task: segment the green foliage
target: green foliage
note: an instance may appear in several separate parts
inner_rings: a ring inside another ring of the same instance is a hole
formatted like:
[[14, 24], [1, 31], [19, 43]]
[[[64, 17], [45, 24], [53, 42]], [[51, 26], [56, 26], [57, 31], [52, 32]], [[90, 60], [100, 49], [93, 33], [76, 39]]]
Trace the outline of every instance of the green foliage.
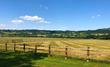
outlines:
[[56, 38], [77, 38], [92, 39], [110, 39], [110, 29], [109, 28], [107, 29], [101, 29], [95, 30], [81, 31], [57, 31], [43, 30], [0, 30], [0, 36], [3, 37], [41, 37]]

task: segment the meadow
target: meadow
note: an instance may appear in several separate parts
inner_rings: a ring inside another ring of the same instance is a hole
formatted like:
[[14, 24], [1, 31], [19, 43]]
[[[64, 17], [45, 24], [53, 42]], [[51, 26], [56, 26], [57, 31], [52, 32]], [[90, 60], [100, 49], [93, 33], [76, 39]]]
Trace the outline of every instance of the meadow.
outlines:
[[[30, 37], [2, 37], [4, 38], [0, 38], [0, 47], [1, 51], [6, 50], [6, 48], [5, 44], [7, 44], [7, 50], [9, 51], [14, 49], [13, 47], [15, 46], [12, 44], [16, 44], [16, 50], [21, 51], [23, 51], [23, 46], [21, 45], [26, 44], [25, 50], [26, 52], [30, 51], [34, 51], [35, 47], [36, 44], [37, 46], [37, 50], [38, 48], [37, 52], [40, 53], [48, 53], [48, 46], [51, 45], [51, 55], [56, 56], [65, 56], [65, 50], [66, 46], [68, 48], [67, 52], [67, 56], [69, 57], [78, 58], [88, 59], [87, 58], [94, 60], [102, 60], [100, 61], [104, 60], [105, 62], [105, 60], [109, 61], [110, 59], [110, 40], [105, 40], [89, 39], [74, 39], [58, 38], [36, 38], [32, 37], [34, 38]], [[89, 51], [89, 57], [87, 53], [88, 51], [87, 52], [88, 47], [90, 48]]]

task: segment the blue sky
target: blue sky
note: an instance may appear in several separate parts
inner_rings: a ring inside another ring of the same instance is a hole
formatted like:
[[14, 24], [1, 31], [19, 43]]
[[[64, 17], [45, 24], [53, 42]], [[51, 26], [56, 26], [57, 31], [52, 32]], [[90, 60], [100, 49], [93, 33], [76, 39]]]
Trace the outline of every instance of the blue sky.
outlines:
[[33, 29], [50, 30], [90, 30], [102, 28], [106, 28], [110, 27], [110, 0], [0, 0], [0, 29]]

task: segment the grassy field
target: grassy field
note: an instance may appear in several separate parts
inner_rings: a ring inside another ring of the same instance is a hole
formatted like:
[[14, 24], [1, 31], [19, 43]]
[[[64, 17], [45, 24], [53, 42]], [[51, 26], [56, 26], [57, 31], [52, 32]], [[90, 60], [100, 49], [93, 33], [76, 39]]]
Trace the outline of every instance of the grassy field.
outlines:
[[64, 60], [64, 57], [47, 57], [49, 56], [45, 53], [42, 53], [34, 54], [30, 52], [26, 53], [16, 52], [17, 53], [13, 52], [0, 52], [0, 67], [110, 67], [110, 64], [109, 63], [99, 62], [92, 62], [94, 61], [86, 62], [85, 60], [81, 60], [74, 58], [66, 60]]
[[[39, 47], [39, 49], [45, 49], [44, 53], [45, 52], [48, 52], [48, 46], [50, 45], [55, 47], [59, 47], [57, 48], [52, 48], [51, 51], [52, 49], [52, 54], [55, 55], [63, 55], [64, 57], [65, 46], [68, 46], [69, 50], [68, 48], [68, 56], [73, 57], [83, 58], [87, 58], [87, 52], [86, 50], [88, 46], [89, 46], [91, 50], [90, 52], [90, 56], [89, 58], [97, 60], [110, 60], [110, 40], [104, 40], [88, 39], [74, 39], [58, 38], [39, 38], [25, 37], [27, 38], [23, 37], [3, 37], [5, 38], [0, 38], [0, 45], [1, 49], [5, 49], [4, 47], [6, 46], [3, 44], [8, 43], [8, 50], [13, 50], [13, 43], [17, 42], [15, 43], [19, 46], [16, 47], [18, 47], [17, 50], [21, 50], [22, 47], [18, 45], [20, 45], [21, 43], [21, 45], [25, 43], [26, 44], [27, 44], [26, 48], [34, 48], [32, 49], [36, 48], [33, 46], [37, 45], [41, 45], [46, 47]], [[27, 49], [26, 49], [27, 51], [29, 50]]]

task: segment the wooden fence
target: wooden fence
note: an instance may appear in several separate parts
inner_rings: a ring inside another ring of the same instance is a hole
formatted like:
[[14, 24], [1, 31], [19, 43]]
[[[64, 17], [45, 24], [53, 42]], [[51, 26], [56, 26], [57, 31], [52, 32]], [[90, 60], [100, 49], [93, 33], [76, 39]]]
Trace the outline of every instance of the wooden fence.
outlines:
[[[69, 49], [72, 49], [72, 47], [64, 46], [65, 47], [53, 46], [49, 45], [49, 46], [40, 45], [28, 46], [30, 45], [23, 43], [25, 44], [19, 44], [13, 43], [13, 46], [11, 43], [11, 47], [9, 44], [10, 43], [6, 43], [1, 45], [5, 45], [2, 47], [0, 47], [1, 50], [9, 51], [10, 49], [9, 48], [11, 48], [12, 51], [13, 49], [14, 52], [19, 51], [24, 51], [22, 52], [33, 51], [34, 53], [38, 53], [39, 51], [43, 51], [49, 54], [48, 55], [48, 56], [52, 56], [53, 53], [56, 52], [60, 53], [61, 51], [63, 53], [63, 57], [64, 55], [66, 60], [69, 56]], [[86, 53], [87, 59], [89, 59], [90, 53], [90, 47], [86, 47], [88, 48], [83, 50], [87, 52]], [[57, 50], [53, 52], [53, 51], [51, 50], [56, 49], [58, 48], [62, 50]], [[20, 48], [19, 50], [17, 49]], [[58, 54], [57, 53], [57, 55], [58, 55]]]
[[[11, 51], [12, 49], [14, 52], [19, 51], [21, 51], [26, 52], [31, 51], [35, 53], [39, 53], [37, 52], [42, 51], [49, 54], [47, 55], [49, 56], [53, 56], [55, 52], [59, 52], [55, 55], [58, 55], [62, 53], [62, 56], [65, 56], [65, 59], [68, 59], [69, 57], [73, 57], [75, 54], [76, 53], [78, 52], [78, 50], [84, 51], [84, 53], [83, 57], [84, 55], [88, 62], [91, 58], [89, 57], [92, 55], [91, 51], [95, 49], [93, 49], [89, 47], [85, 48], [75, 48], [67, 46], [61, 47], [57, 46], [53, 46], [49, 45], [49, 46], [40, 45], [28, 46], [30, 45], [23, 43], [25, 44], [21, 44], [13, 43], [13, 46], [12, 43], [10, 47], [9, 43], [6, 43], [2, 45], [5, 45], [2, 47], [0, 47], [1, 50], [5, 50], [6, 51], [10, 50], [9, 48], [11, 47]], [[81, 53], [83, 52], [79, 52], [79, 55]], [[75, 51], [72, 50], [76, 50], [76, 52]], [[71, 56], [69, 55], [72, 54]], [[21, 49], [18, 49], [19, 48]]]

